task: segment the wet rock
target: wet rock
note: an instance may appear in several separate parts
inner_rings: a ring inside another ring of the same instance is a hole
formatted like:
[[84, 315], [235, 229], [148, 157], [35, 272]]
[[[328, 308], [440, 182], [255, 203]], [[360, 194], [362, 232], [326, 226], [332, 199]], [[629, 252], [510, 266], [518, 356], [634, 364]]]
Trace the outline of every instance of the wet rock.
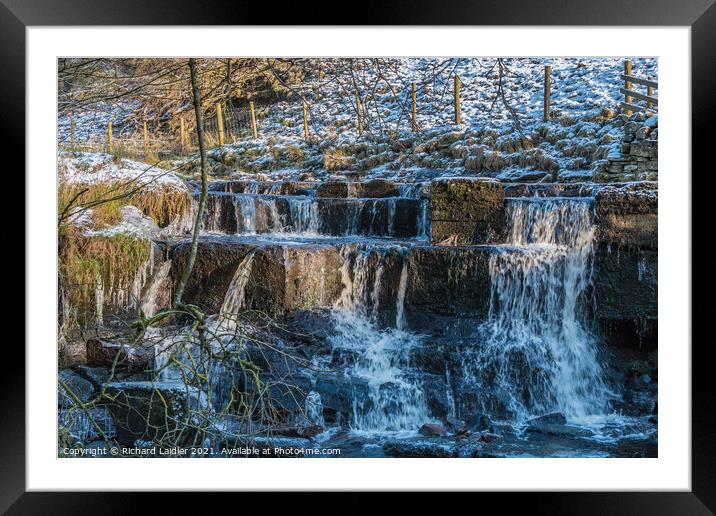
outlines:
[[424, 424], [420, 427], [419, 432], [421, 435], [429, 437], [444, 437], [448, 435], [448, 433], [442, 425], [434, 423], [427, 423], [429, 424]]
[[203, 227], [207, 230], [233, 234], [237, 233], [240, 227], [240, 223], [237, 217], [237, 211], [234, 204], [234, 198], [232, 194], [218, 193], [210, 193], [207, 197], [203, 220]]
[[68, 369], [61, 369], [58, 374], [58, 403], [59, 407], [64, 408], [76, 407], [78, 404], [76, 398], [82, 403], [87, 402], [94, 392], [94, 388], [91, 382], [83, 378], [73, 371]]
[[305, 438], [297, 437], [263, 436], [257, 436], [252, 438], [248, 441], [248, 445], [255, 447], [260, 451], [260, 456], [265, 457], [285, 457], [289, 458], [294, 457], [298, 458], [305, 456], [305, 450], [312, 448], [310, 440]]
[[362, 186], [362, 195], [360, 196], [373, 198], [394, 197], [399, 195], [399, 185], [391, 181], [383, 179], [373, 179], [361, 184]]
[[98, 439], [112, 439], [116, 434], [114, 424], [111, 415], [105, 406], [98, 406], [83, 410], [76, 407], [71, 409], [61, 409], [58, 415], [60, 428], [66, 430], [77, 442], [86, 443]]
[[654, 458], [658, 457], [658, 442], [655, 436], [644, 439], [633, 439], [622, 441], [617, 447], [615, 454], [617, 457], [628, 458]]
[[657, 183], [644, 181], [615, 186], [608, 186], [599, 190], [595, 197], [595, 214], [596, 236], [598, 243], [643, 249], [657, 249], [658, 233], [658, 198]]
[[87, 340], [87, 365], [95, 367], [115, 367], [117, 370], [138, 372], [154, 370], [154, 346], [131, 345], [93, 338]]
[[374, 179], [364, 182], [326, 181], [318, 186], [316, 193], [316, 197], [333, 198], [374, 198], [397, 197], [399, 194], [399, 184], [383, 179]]
[[202, 445], [204, 429], [208, 427], [208, 420], [212, 411], [205, 394], [192, 387], [177, 381], [155, 382], [115, 382], [104, 385], [108, 399], [106, 403], [114, 421], [119, 442], [131, 444], [138, 439], [166, 445]]
[[490, 248], [448, 247], [417, 247], [411, 250], [408, 256], [408, 276], [405, 303], [406, 317], [411, 328], [423, 328], [428, 327], [433, 316], [452, 316], [481, 318], [486, 315], [489, 303], [490, 282], [489, 265]]
[[479, 435], [478, 439], [483, 442], [488, 443], [494, 442], [499, 440], [503, 437], [499, 434], [488, 432], [482, 432], [477, 435]]
[[529, 420], [526, 430], [527, 433], [537, 433], [556, 436], [577, 438], [582, 437], [590, 437], [592, 434], [589, 430], [572, 425], [567, 424], [565, 414], [557, 413], [552, 413]]
[[566, 417], [563, 413], [555, 412], [533, 418], [529, 420], [529, 423], [534, 425], [549, 424], [566, 424]]
[[[658, 319], [658, 251], [647, 249], [600, 246], [594, 251], [594, 287], [596, 315], [599, 319], [615, 321], [632, 321], [631, 328], [623, 328], [635, 334], [634, 338], [639, 340], [638, 332], [646, 336], [648, 332], [647, 323]], [[639, 323], [634, 326], [633, 321]]]
[[656, 397], [652, 392], [648, 391], [627, 389], [624, 393], [624, 401], [625, 405], [623, 409], [623, 413], [634, 416], [649, 415], [655, 413], [656, 407]]
[[282, 426], [275, 429], [275, 433], [284, 436], [292, 437], [311, 438], [316, 436], [324, 432], [324, 430], [322, 426], [315, 424], [298, 424], [300, 425]]
[[474, 178], [440, 178], [432, 181], [430, 207], [431, 241], [434, 245], [449, 241], [451, 245], [482, 244], [502, 241], [505, 229], [504, 191], [500, 182], [492, 179]]
[[454, 441], [448, 439], [436, 437], [430, 438], [396, 439], [390, 439], [384, 442], [383, 449], [386, 455], [393, 457], [418, 458], [424, 457], [433, 458], [444, 458], [456, 456], [456, 450]]
[[490, 431], [493, 427], [493, 423], [489, 415], [485, 414], [475, 414], [469, 418], [467, 424], [467, 428], [473, 433], [477, 433], [485, 431]]

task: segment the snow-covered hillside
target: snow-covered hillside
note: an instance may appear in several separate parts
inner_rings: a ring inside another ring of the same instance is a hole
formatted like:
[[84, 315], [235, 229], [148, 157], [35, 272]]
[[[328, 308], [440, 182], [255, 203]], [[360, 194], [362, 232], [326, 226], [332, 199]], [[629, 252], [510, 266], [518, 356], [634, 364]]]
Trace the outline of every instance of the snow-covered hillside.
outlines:
[[[479, 58], [475, 59], [397, 59], [376, 64], [368, 60], [348, 75], [314, 77], [293, 90], [289, 100], [259, 106], [258, 139], [245, 138], [209, 151], [212, 174], [272, 178], [324, 179], [330, 176], [383, 177], [406, 180], [448, 175], [478, 174], [508, 180], [590, 180], [595, 163], [618, 151], [625, 123], [642, 121], [642, 114], [629, 118], [619, 114], [623, 67], [623, 58], [533, 58], [507, 59]], [[551, 121], [542, 122], [544, 66], [552, 66]], [[657, 60], [652, 58], [632, 59], [636, 76], [657, 78]], [[453, 125], [453, 76], [460, 76], [462, 125]], [[413, 132], [411, 117], [411, 83], [416, 82], [418, 131]], [[186, 172], [196, 171], [197, 160], [195, 155], [174, 162]], [[310, 143], [304, 142], [303, 99], [308, 105]], [[356, 89], [360, 94], [362, 134], [357, 129]], [[60, 120], [60, 137], [66, 133], [68, 123]]]

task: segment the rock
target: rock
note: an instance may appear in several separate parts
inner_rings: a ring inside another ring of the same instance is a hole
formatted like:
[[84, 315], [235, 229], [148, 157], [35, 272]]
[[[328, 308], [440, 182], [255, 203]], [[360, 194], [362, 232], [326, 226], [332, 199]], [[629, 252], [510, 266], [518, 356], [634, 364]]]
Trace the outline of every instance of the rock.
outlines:
[[154, 366], [154, 346], [148, 346], [145, 347], [140, 345], [132, 346], [126, 344], [93, 338], [87, 340], [87, 366], [112, 367], [116, 364], [116, 369], [123, 371], [146, 371], [153, 370]]
[[201, 446], [203, 442], [204, 429], [208, 427], [208, 418], [212, 411], [205, 394], [200, 392], [194, 387], [188, 386], [178, 381], [146, 382], [115, 382], [106, 384], [105, 389], [108, 397], [107, 406], [113, 418], [117, 433], [117, 439], [122, 443], [131, 444], [138, 439], [164, 445]]
[[[631, 322], [628, 329], [638, 343], [649, 336], [649, 321], [658, 321], [658, 251], [633, 247], [628, 248], [605, 245], [600, 245], [594, 251], [594, 299], [597, 318], [603, 321], [620, 322], [618, 321]], [[626, 323], [619, 325], [627, 330]]]
[[104, 367], [90, 367], [86, 365], [77, 365], [73, 367], [73, 371], [74, 371], [85, 379], [91, 382], [95, 390], [101, 390], [101, 386], [109, 380], [110, 373], [108, 368]]
[[502, 436], [498, 434], [494, 433], [487, 432], [483, 432], [479, 434], [479, 440], [486, 443], [489, 443], [502, 439]]
[[635, 138], [638, 140], [642, 140], [646, 139], [649, 135], [651, 130], [649, 127], [644, 126], [639, 129], [635, 134]]
[[83, 378], [73, 371], [68, 369], [61, 369], [58, 374], [58, 406], [62, 408], [69, 408], [78, 406], [76, 398], [83, 403], [88, 401], [94, 392], [94, 387], [91, 382]]
[[595, 212], [596, 238], [601, 243], [652, 249], [657, 249], [658, 231], [658, 194], [656, 182], [644, 182], [604, 187], [595, 195]]
[[86, 443], [98, 439], [112, 439], [116, 434], [114, 424], [110, 414], [105, 406], [96, 406], [85, 411], [76, 407], [71, 409], [61, 409], [58, 415], [60, 428], [67, 430], [75, 440], [82, 443]]
[[315, 424], [298, 424], [300, 425], [285, 426], [279, 427], [275, 429], [275, 433], [283, 436], [294, 437], [311, 438], [324, 432], [324, 430], [322, 426]]
[[[337, 247], [329, 245], [301, 246], [266, 245], [261, 247], [218, 239], [200, 240], [193, 272], [187, 285], [184, 296], [186, 301], [198, 305], [210, 313], [217, 313], [221, 310], [227, 291], [240, 265], [248, 268], [248, 278], [245, 285], [243, 309], [261, 310], [275, 316], [297, 309], [308, 309], [330, 305], [339, 297], [342, 290], [341, 267], [343, 260]], [[178, 281], [189, 251], [188, 241], [172, 246], [172, 280]], [[253, 251], [253, 258], [247, 262], [243, 260]]]
[[532, 423], [527, 427], [526, 432], [531, 433], [538, 433], [557, 436], [574, 438], [589, 437], [593, 434], [589, 430], [568, 424], [550, 423]]
[[433, 458], [444, 458], [456, 456], [456, 450], [454, 441], [443, 438], [435, 437], [430, 438], [400, 439], [390, 439], [385, 441], [383, 445], [383, 449], [386, 455], [393, 457], [418, 458], [426, 457]]
[[533, 425], [550, 424], [566, 424], [566, 417], [563, 413], [555, 412], [533, 418], [528, 421], [528, 423]]
[[431, 242], [436, 243], [442, 242], [455, 235], [455, 243], [461, 245], [499, 242], [503, 238], [505, 227], [504, 191], [500, 182], [492, 179], [476, 178], [442, 178], [431, 181], [430, 215], [431, 227]]
[[320, 184], [316, 190], [316, 196], [324, 198], [376, 198], [395, 197], [399, 196], [399, 184], [383, 179], [374, 179], [364, 182], [328, 181]]
[[422, 435], [429, 437], [443, 437], [448, 435], [448, 434], [444, 427], [440, 424], [428, 423], [429, 424], [424, 424], [420, 427], [419, 432]]
[[644, 126], [648, 127], [651, 129], [657, 128], [658, 126], [658, 115], [653, 115], [645, 120], [644, 122]]
[[493, 426], [491, 418], [485, 414], [475, 414], [469, 418], [467, 425], [468, 429], [474, 433], [491, 430]]
[[428, 328], [434, 318], [444, 316], [473, 317], [480, 319], [486, 315], [489, 304], [489, 295], [491, 283], [489, 269], [490, 254], [495, 251], [488, 247], [473, 248], [437, 246], [433, 247], [414, 247], [408, 255], [408, 274], [405, 301], [405, 314], [410, 328]]
[[617, 457], [628, 458], [654, 458], [658, 457], [658, 441], [654, 436], [646, 439], [623, 440], [618, 446], [615, 453]]

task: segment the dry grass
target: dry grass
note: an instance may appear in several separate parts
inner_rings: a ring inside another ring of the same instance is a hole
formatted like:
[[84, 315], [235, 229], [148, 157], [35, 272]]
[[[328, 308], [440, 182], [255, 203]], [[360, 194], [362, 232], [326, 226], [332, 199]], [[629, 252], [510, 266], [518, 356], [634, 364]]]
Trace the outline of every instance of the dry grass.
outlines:
[[117, 183], [73, 184], [60, 183], [58, 190], [58, 207], [61, 214], [74, 198], [73, 207], [92, 206], [93, 221], [97, 228], [105, 226], [116, 224], [122, 220], [120, 208], [127, 205], [133, 205], [140, 209], [146, 215], [151, 218], [161, 227], [165, 227], [177, 218], [182, 216], [191, 210], [192, 200], [189, 192], [169, 186], [137, 189], [137, 184], [125, 185]]
[[110, 296], [113, 292], [128, 291], [137, 274], [146, 263], [150, 255], [151, 241], [126, 234], [117, 234], [112, 236], [84, 235], [80, 229], [70, 226], [64, 226], [60, 232], [58, 255], [58, 272], [60, 289], [68, 294], [65, 300], [71, 306], [80, 309], [94, 309], [96, 288], [101, 282], [105, 296]]

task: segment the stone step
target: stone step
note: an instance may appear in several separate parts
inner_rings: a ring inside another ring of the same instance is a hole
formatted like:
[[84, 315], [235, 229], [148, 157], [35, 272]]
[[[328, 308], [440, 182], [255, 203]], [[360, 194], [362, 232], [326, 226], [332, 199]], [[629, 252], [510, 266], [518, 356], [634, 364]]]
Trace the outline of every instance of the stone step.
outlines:
[[419, 237], [424, 223], [423, 213], [424, 205], [421, 200], [395, 197], [387, 198], [324, 198], [318, 197], [239, 194], [220, 192], [212, 192], [208, 195], [204, 221], [204, 230], [229, 234], [248, 233], [267, 233], [278, 232], [315, 233], [334, 236], [349, 235], [383, 236], [399, 238]]

